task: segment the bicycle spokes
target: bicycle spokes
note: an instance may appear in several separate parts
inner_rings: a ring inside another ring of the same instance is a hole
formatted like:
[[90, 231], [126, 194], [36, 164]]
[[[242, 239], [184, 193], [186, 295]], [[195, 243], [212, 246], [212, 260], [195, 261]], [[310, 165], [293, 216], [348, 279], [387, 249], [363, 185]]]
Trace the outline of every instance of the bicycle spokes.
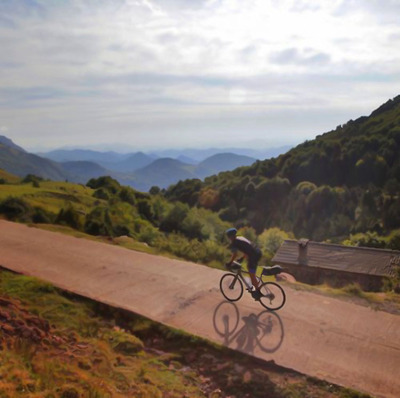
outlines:
[[227, 300], [232, 301], [237, 301], [242, 297], [243, 293], [243, 284], [240, 280], [236, 274], [224, 274], [220, 281], [220, 288], [222, 293]]
[[285, 294], [281, 286], [273, 282], [267, 282], [262, 285], [260, 289], [262, 296], [260, 299], [260, 303], [266, 308], [270, 310], [276, 310], [281, 308], [284, 304], [286, 300]]

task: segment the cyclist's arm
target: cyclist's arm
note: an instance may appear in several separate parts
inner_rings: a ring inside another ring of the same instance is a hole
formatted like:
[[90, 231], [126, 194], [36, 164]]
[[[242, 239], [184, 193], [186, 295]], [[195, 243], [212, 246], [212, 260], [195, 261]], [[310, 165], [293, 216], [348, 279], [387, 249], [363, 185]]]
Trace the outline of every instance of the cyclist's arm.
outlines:
[[236, 252], [235, 250], [232, 254], [232, 255], [229, 262], [228, 263], [230, 266], [236, 258], [237, 258], [238, 254], [237, 250]]

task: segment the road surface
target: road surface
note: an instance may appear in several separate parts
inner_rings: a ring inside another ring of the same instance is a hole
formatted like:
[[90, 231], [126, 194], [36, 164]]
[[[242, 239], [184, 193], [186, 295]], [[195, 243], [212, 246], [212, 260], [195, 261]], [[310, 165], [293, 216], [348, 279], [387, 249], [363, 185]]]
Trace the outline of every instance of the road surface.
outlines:
[[400, 316], [310, 293], [297, 291], [286, 285], [287, 301], [285, 307], [274, 313], [266, 311], [247, 294], [236, 304], [225, 301], [219, 291], [219, 280], [223, 272], [200, 265], [128, 250], [120, 247], [50, 232], [18, 224], [0, 220], [0, 266], [22, 273], [38, 277], [62, 288], [96, 300], [140, 314], [154, 320], [183, 330], [255, 356], [318, 378], [369, 393], [377, 397], [398, 398], [400, 394]]

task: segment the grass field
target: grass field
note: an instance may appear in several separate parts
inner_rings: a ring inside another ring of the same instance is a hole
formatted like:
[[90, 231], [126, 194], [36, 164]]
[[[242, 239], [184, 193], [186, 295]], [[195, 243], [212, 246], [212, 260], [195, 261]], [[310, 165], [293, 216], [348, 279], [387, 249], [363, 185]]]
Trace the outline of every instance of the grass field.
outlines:
[[46, 210], [55, 213], [59, 213], [60, 209], [72, 203], [80, 211], [85, 213], [100, 200], [93, 197], [93, 189], [79, 184], [75, 184], [64, 182], [43, 181], [39, 183], [39, 187], [35, 187], [32, 183], [20, 184], [6, 184], [0, 185], [0, 201], [10, 196], [15, 197], [23, 197], [31, 206], [38, 206]]

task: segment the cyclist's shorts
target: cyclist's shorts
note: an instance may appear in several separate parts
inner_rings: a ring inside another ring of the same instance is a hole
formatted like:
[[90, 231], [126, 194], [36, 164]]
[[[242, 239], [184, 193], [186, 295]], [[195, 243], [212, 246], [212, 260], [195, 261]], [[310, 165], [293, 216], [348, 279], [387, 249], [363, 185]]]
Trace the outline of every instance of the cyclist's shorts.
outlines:
[[261, 257], [261, 252], [258, 248], [256, 254], [249, 257], [248, 260], [248, 271], [251, 273], [255, 273], [258, 265], [258, 263]]

